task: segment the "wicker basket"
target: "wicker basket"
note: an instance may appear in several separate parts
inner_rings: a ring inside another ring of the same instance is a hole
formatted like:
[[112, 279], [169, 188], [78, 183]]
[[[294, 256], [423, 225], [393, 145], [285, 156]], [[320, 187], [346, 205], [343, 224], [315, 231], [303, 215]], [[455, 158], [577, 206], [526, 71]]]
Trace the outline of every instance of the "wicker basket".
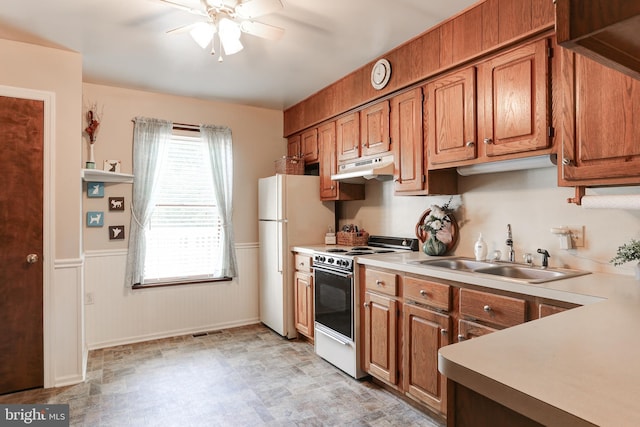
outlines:
[[304, 161], [296, 157], [283, 157], [275, 161], [275, 165], [276, 173], [280, 174], [303, 175], [304, 173]]
[[359, 232], [336, 232], [337, 244], [347, 246], [365, 246], [368, 244], [369, 234], [365, 231]]

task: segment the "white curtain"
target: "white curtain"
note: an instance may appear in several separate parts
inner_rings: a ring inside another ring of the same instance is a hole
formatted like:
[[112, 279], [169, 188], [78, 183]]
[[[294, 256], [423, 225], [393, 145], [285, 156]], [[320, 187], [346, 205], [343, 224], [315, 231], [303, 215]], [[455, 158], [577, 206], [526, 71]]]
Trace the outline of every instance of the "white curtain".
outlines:
[[157, 183], [162, 161], [165, 157], [168, 142], [171, 138], [173, 126], [172, 122], [157, 119], [136, 117], [134, 121], [133, 156], [133, 172], [134, 176], [133, 193], [131, 206], [132, 218], [130, 225], [128, 254], [125, 278], [125, 286], [130, 287], [135, 284], [142, 283], [146, 250], [145, 231], [155, 205]]
[[201, 138], [208, 144], [210, 161], [212, 166], [214, 193], [218, 210], [222, 225], [221, 263], [222, 269], [221, 276], [237, 277], [237, 266], [232, 219], [233, 162], [231, 130], [227, 127], [207, 125], [200, 125]]

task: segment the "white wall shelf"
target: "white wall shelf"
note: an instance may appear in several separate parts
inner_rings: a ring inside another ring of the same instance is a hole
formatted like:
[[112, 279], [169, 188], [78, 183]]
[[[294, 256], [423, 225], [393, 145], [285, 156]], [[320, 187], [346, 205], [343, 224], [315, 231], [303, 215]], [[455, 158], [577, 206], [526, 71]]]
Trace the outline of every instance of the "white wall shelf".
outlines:
[[134, 176], [130, 174], [111, 172], [101, 170], [93, 169], [81, 169], [81, 176], [84, 181], [91, 182], [118, 183], [133, 183]]

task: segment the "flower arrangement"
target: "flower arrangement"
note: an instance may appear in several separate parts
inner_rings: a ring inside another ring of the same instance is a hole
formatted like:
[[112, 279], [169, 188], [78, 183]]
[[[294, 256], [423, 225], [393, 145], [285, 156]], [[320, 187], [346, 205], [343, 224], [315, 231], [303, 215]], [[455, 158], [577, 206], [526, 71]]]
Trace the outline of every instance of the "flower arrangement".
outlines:
[[426, 232], [427, 236], [423, 246], [424, 252], [429, 255], [442, 255], [446, 253], [452, 243], [454, 238], [451, 211], [449, 207], [451, 199], [441, 207], [437, 205], [431, 205], [429, 214], [424, 221], [420, 228]]
[[99, 129], [101, 117], [96, 110], [96, 106], [94, 103], [89, 109], [87, 113], [87, 121], [88, 125], [85, 129], [85, 133], [88, 135], [90, 144], [94, 144], [97, 138], [97, 134]]
[[631, 239], [629, 243], [624, 244], [617, 249], [616, 256], [609, 261], [616, 266], [632, 261], [640, 261], [640, 241], [635, 239]]

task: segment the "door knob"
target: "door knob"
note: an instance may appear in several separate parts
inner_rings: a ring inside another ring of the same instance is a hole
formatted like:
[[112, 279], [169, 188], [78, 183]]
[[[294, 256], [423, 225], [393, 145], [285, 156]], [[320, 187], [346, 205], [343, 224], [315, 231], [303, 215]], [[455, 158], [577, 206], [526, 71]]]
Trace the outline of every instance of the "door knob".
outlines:
[[32, 264], [36, 263], [39, 259], [38, 255], [36, 254], [29, 254], [28, 256], [27, 254], [26, 261], [27, 263]]

